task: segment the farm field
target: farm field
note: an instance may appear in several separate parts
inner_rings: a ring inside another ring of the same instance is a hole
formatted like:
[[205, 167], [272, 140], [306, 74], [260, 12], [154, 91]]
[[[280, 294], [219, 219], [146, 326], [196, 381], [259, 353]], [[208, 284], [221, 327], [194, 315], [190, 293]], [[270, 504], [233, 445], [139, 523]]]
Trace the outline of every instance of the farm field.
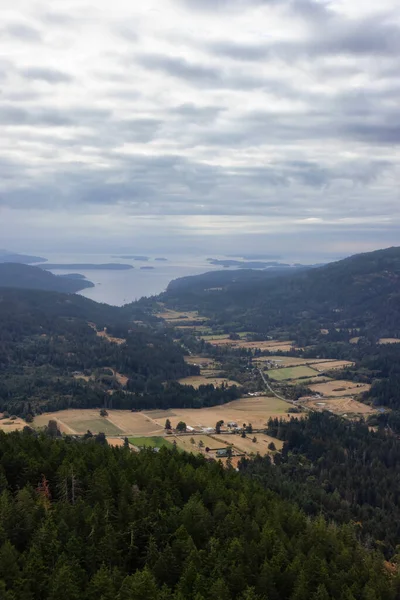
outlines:
[[323, 375], [317, 375], [312, 377], [304, 379], [301, 380], [301, 383], [305, 385], [323, 383], [331, 381], [331, 379], [330, 378]]
[[[253, 453], [258, 453], [263, 456], [272, 452], [268, 449], [268, 445], [272, 442], [274, 443], [277, 450], [281, 450], [283, 446], [283, 442], [282, 441], [263, 434], [255, 433], [257, 434], [248, 434], [246, 438], [242, 438], [241, 435], [223, 434], [223, 433], [217, 437], [229, 444], [232, 444], [234, 448], [237, 448], [240, 452], [244, 452], [248, 454]], [[257, 441], [253, 443], [252, 439], [256, 437]]]
[[212, 330], [208, 328], [204, 328], [203, 326], [199, 325], [177, 325], [176, 324], [175, 329], [179, 330], [188, 331], [200, 335], [198, 336], [208, 335], [210, 334]]
[[271, 340], [267, 341], [252, 341], [254, 342], [239, 340], [231, 340], [225, 337], [225, 339], [216, 339], [208, 340], [209, 343], [216, 346], [221, 346], [228, 345], [236, 348], [253, 349], [258, 349], [262, 351], [267, 351], [274, 352], [279, 351], [286, 352], [290, 351], [293, 347], [294, 342], [288, 341], [280, 342], [282, 341], [275, 341]]
[[369, 391], [371, 384], [364, 384], [343, 380], [330, 380], [332, 381], [309, 386], [311, 390], [323, 396], [331, 397], [352, 396], [360, 394]]
[[4, 418], [6, 419], [0, 420], [0, 430], [5, 432], [18, 431], [22, 430], [26, 425], [28, 425], [23, 419], [19, 418], [15, 420], [11, 420], [8, 418]]
[[124, 446], [124, 441], [125, 441], [123, 437], [107, 437], [107, 443], [111, 446], [118, 447], [120, 447]]
[[268, 370], [267, 373], [270, 378], [278, 381], [282, 381], [292, 379], [298, 379], [304, 377], [311, 377], [317, 374], [315, 370], [305, 365], [303, 366], [291, 367], [283, 368]]
[[343, 369], [354, 365], [354, 363], [350, 361], [341, 360], [331, 360], [329, 361], [317, 361], [309, 364], [313, 366], [316, 370], [322, 372], [322, 371], [335, 370]]
[[172, 445], [172, 439], [170, 443], [169, 439], [171, 438], [167, 438], [159, 436], [152, 437], [133, 437], [129, 438], [129, 443], [138, 448], [148, 447], [153, 448], [160, 448], [165, 446], [171, 449]]
[[[210, 331], [211, 332], [204, 335], [199, 336], [206, 341], [217, 340], [221, 341], [226, 340], [227, 344], [229, 342], [240, 342], [240, 340], [231, 340], [227, 334], [226, 333], [220, 334], [215, 334]], [[252, 333], [250, 332], [238, 332], [237, 334], [241, 340], [245, 340], [246, 339], [248, 335], [252, 335]]]
[[201, 335], [200, 338], [202, 339], [209, 342], [214, 340], [221, 341], [231, 342], [235, 340], [231, 340], [227, 334], [217, 334], [209, 333], [211, 334]]
[[68, 434], [80, 434], [85, 433], [88, 429], [94, 434], [101, 432], [111, 436], [122, 435], [149, 435], [163, 432], [163, 423], [162, 427], [157, 424], [142, 412], [121, 411], [113, 410], [108, 410], [108, 417], [100, 417], [98, 409], [71, 409], [50, 413], [45, 413], [34, 418], [33, 427], [45, 427], [50, 419], [56, 420], [61, 431]]
[[[223, 405], [199, 409], [177, 409], [136, 412], [125, 410], [108, 410], [108, 417], [100, 417], [98, 409], [72, 409], [43, 414], [35, 417], [33, 426], [37, 428], [46, 426], [51, 419], [56, 420], [61, 431], [68, 434], [83, 434], [89, 429], [94, 434], [102, 432], [113, 437], [121, 436], [138, 437], [162, 436], [164, 432], [165, 421], [169, 417], [174, 428], [180, 420], [197, 429], [214, 427], [218, 420], [234, 421], [240, 424], [251, 422], [254, 428], [263, 428], [270, 417], [286, 417], [289, 404], [274, 397], [259, 396], [261, 397], [243, 398]], [[26, 424], [19, 419], [21, 428]]]
[[253, 359], [253, 362], [262, 364], [265, 363], [271, 363], [276, 365], [276, 367], [290, 367], [306, 365], [311, 366], [317, 370], [322, 370], [342, 368], [354, 364], [349, 361], [341, 361], [333, 359], [325, 359], [307, 358], [295, 357], [278, 355], [276, 356], [264, 356]]
[[241, 385], [238, 382], [224, 378], [217, 377], [213, 374], [207, 376], [204, 374], [200, 375], [191, 376], [177, 380], [180, 384], [193, 386], [194, 388], [198, 388], [202, 385], [208, 385], [213, 384], [215, 387], [220, 386], [223, 384], [229, 387], [234, 385], [239, 386]]
[[173, 427], [181, 420], [190, 426], [198, 430], [210, 427], [214, 428], [217, 421], [221, 420], [238, 422], [238, 424], [251, 423], [255, 429], [264, 427], [270, 417], [287, 418], [289, 404], [275, 397], [259, 396], [260, 397], [243, 398], [223, 405], [198, 409], [177, 409], [149, 411], [145, 414], [153, 419], [153, 421], [163, 428], [166, 418], [169, 418]]
[[280, 367], [288, 367], [305, 365], [310, 363], [314, 359], [309, 359], [296, 357], [286, 356], [276, 355], [278, 356], [264, 356], [258, 357], [253, 359], [253, 363], [262, 365], [266, 363], [271, 363], [275, 364]]
[[378, 412], [372, 408], [372, 407], [357, 401], [351, 397], [336, 397], [338, 398], [308, 399], [301, 399], [301, 404], [314, 410], [321, 411], [327, 410], [337, 415], [349, 417], [355, 417], [366, 416]]
[[185, 356], [184, 359], [187, 364], [195, 365], [199, 365], [200, 367], [212, 365], [213, 367], [216, 364], [212, 358], [201, 356], [192, 355], [190, 356]]
[[[199, 446], [200, 441], [204, 443], [203, 450], [206, 446], [212, 450], [215, 450], [220, 448], [224, 448], [228, 445], [222, 441], [215, 441], [212, 437], [205, 435], [186, 435], [182, 436], [169, 436], [168, 438], [170, 442], [176, 441], [178, 447], [188, 452], [198, 453], [202, 451], [202, 450]], [[195, 444], [191, 444], [191, 439], [195, 439]]]
[[186, 325], [185, 321], [192, 323], [201, 323], [208, 320], [206, 317], [201, 317], [197, 311], [188, 311], [182, 312], [164, 308], [161, 312], [156, 315], [158, 317], [163, 319], [169, 323], [173, 324], [182, 325]]

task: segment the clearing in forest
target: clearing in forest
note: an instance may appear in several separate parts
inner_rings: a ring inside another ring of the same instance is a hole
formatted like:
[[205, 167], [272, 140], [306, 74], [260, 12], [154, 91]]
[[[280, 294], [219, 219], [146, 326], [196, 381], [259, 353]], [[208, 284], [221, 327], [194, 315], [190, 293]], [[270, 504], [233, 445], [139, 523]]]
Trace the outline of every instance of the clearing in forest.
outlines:
[[95, 324], [89, 322], [88, 324], [91, 328], [95, 330], [97, 336], [105, 339], [111, 343], [116, 343], [114, 344], [120, 345], [126, 343], [126, 339], [113, 337], [108, 334], [107, 331], [107, 327], [106, 329], [105, 327], [103, 331], [98, 331], [98, 330]]
[[208, 366], [215, 367], [216, 365], [215, 360], [214, 362], [213, 358], [201, 356], [193, 355], [189, 356], [185, 356], [184, 359], [187, 364], [196, 365], [197, 365], [201, 367]]
[[230, 387], [234, 385], [240, 386], [240, 383], [225, 378], [217, 377], [213, 374], [210, 376], [202, 375], [198, 375], [186, 377], [177, 381], [183, 385], [188, 385], [192, 386], [197, 389], [202, 385], [208, 385], [212, 384], [216, 387], [220, 387], [223, 383], [226, 386]]
[[311, 377], [317, 375], [317, 373], [314, 369], [305, 365], [302, 366], [283, 368], [268, 370], [267, 375], [272, 379], [276, 381], [293, 380], [297, 380], [304, 377]]
[[68, 434], [82, 434], [89, 430], [94, 434], [101, 432], [112, 436], [121, 435], [149, 435], [162, 432], [163, 428], [156, 423], [148, 416], [142, 412], [134, 412], [127, 410], [108, 410], [108, 417], [100, 417], [98, 409], [69, 409], [50, 413], [46, 413], [36, 416], [32, 425], [39, 428], [46, 426], [49, 420], [56, 420], [61, 431]]
[[0, 420], [0, 430], [5, 432], [18, 431], [22, 430], [26, 425], [28, 425], [23, 419], [19, 418], [12, 420], [11, 419], [7, 417]]
[[342, 369], [353, 366], [354, 362], [343, 360], [331, 360], [329, 361], [318, 361], [314, 363], [308, 363], [311, 365], [318, 371], [320, 372], [332, 370], [337, 370]]
[[[218, 441], [214, 440], [211, 436], [203, 435], [187, 435], [168, 436], [169, 441], [176, 441], [178, 447], [185, 451], [190, 452], [197, 453], [202, 451], [204, 452], [206, 447], [211, 448], [209, 449], [214, 450], [227, 447], [227, 444], [222, 441], [224, 440]], [[193, 444], [192, 439], [194, 442]]]
[[176, 325], [185, 325], [188, 323], [200, 324], [201, 323], [208, 320], [206, 317], [201, 317], [197, 311], [177, 311], [170, 309], [165, 309], [161, 312], [155, 315], [171, 324]]
[[211, 339], [206, 341], [215, 346], [229, 346], [234, 348], [238, 348], [256, 350], [274, 352], [280, 351], [285, 352], [292, 351], [294, 342], [290, 341], [278, 341], [276, 340], [260, 341], [231, 340], [226, 335], [223, 339]]
[[311, 390], [325, 397], [330, 397], [353, 396], [361, 394], [370, 390], [371, 386], [370, 384], [365, 384], [343, 380], [332, 380], [327, 382], [309, 386]]
[[[225, 434], [223, 433], [217, 436], [223, 441], [236, 448], [241, 452], [245, 452], [246, 454], [259, 453], [262, 457], [272, 452], [267, 446], [272, 442], [274, 443], [277, 450], [281, 450], [283, 446], [283, 441], [273, 438], [262, 433], [246, 434], [246, 438], [242, 438], [240, 434]], [[256, 438], [256, 442], [252, 442], [254, 438]]]
[[400, 343], [400, 339], [396, 338], [382, 338], [379, 340], [379, 344], [383, 345], [388, 344], [393, 344]]
[[173, 428], [179, 421], [183, 421], [188, 425], [200, 431], [204, 428], [215, 428], [217, 421], [222, 420], [226, 423], [231, 422], [236, 422], [240, 427], [244, 423], [251, 423], [255, 429], [264, 428], [270, 417], [288, 418], [288, 410], [292, 405], [276, 397], [258, 396], [259, 397], [243, 398], [219, 406], [196, 409], [173, 408], [172, 410], [162, 410], [148, 411], [145, 414], [153, 419], [160, 426], [164, 426], [166, 419], [170, 419]]
[[171, 448], [172, 446], [172, 440], [161, 436], [153, 436], [151, 437], [133, 437], [129, 438], [129, 443], [138, 448], [160, 448], [164, 446]]
[[301, 404], [314, 410], [321, 411], [329, 411], [338, 415], [351, 418], [352, 417], [356, 418], [362, 416], [369, 415], [377, 412], [377, 410], [368, 405], [362, 403], [351, 397], [339, 397], [335, 398], [301, 398]]

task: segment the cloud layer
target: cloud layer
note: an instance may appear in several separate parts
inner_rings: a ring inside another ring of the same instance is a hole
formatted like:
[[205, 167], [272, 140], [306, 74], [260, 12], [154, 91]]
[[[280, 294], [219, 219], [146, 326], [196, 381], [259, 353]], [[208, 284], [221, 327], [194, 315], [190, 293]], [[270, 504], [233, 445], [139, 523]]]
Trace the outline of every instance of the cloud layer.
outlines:
[[227, 251], [241, 245], [242, 249], [300, 248], [346, 253], [396, 243], [400, 222], [400, 10], [396, 0], [366, 1], [258, 0], [156, 0], [142, 8], [126, 0], [85, 4], [71, 0], [66, 14], [61, 0], [54, 2], [50, 13], [44, 1], [15, 0], [1, 27], [0, 76], [0, 234], [3, 246], [28, 250], [30, 245], [80, 244], [93, 249], [141, 244], [200, 250], [212, 246]]

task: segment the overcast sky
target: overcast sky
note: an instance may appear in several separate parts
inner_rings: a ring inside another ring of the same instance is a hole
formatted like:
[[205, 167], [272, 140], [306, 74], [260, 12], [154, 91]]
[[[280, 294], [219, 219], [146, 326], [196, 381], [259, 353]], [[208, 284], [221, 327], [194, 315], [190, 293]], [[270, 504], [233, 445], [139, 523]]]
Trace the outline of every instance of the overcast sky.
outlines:
[[400, 243], [400, 6], [398, 0], [361, 0], [321, 2], [310, 0], [102, 0], [12, 0], [0, 0], [1, 18], [0, 31], [0, 246], [17, 251], [64, 251], [69, 248], [88, 251], [150, 250], [234, 253], [238, 251], [347, 254]]

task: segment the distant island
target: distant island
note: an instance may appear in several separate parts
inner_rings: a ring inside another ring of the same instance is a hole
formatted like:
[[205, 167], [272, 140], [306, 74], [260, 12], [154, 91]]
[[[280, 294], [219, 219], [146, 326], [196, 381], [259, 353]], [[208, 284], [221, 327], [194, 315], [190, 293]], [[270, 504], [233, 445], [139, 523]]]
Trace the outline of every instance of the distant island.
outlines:
[[122, 255], [120, 256], [113, 256], [113, 258], [116, 258], [126, 260], [145, 261], [146, 261], [150, 260], [148, 256], [134, 255]]
[[162, 258], [155, 258], [155, 261], [159, 261], [168, 262], [168, 259], [166, 258], [164, 258], [160, 257]]
[[156, 268], [152, 266], [142, 266], [141, 265], [140, 270], [153, 270]]
[[278, 255], [260, 254], [231, 254], [226, 256], [229, 258], [238, 258], [246, 260], [272, 260], [277, 261], [282, 259], [282, 257]]
[[272, 267], [290, 267], [290, 265], [285, 263], [281, 263], [274, 261], [260, 262], [262, 261], [245, 261], [241, 260], [221, 259], [216, 259], [208, 258], [207, 261], [211, 264], [224, 267], [224, 268], [235, 267], [254, 269], [262, 269]]
[[135, 268], [132, 265], [116, 263], [98, 264], [80, 263], [70, 264], [53, 264], [47, 263], [42, 265], [38, 265], [39, 268], [46, 270], [130, 270]]
[[10, 252], [4, 249], [0, 249], [0, 263], [10, 263], [25, 264], [42, 263], [46, 263], [47, 259], [40, 257], [22, 254]]

